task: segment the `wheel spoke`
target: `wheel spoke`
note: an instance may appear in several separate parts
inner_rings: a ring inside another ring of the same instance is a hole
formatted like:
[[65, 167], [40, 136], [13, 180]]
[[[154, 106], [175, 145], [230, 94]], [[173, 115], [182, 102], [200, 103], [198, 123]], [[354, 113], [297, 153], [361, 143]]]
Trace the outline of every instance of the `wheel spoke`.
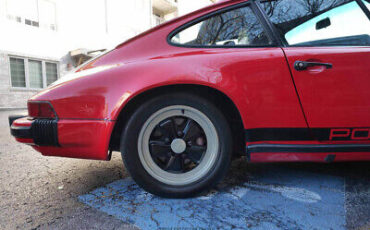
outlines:
[[187, 119], [185, 126], [183, 130], [183, 139], [187, 141], [199, 134], [199, 130], [197, 126], [193, 120], [191, 119]]
[[170, 119], [172, 123], [172, 131], [174, 138], [178, 137], [178, 130], [175, 118], [173, 117]]
[[164, 137], [167, 137], [172, 139], [177, 137], [176, 130], [175, 126], [176, 126], [174, 119], [168, 119], [162, 122], [162, 123], [158, 125], [160, 131]]
[[158, 157], [167, 157], [167, 154], [171, 152], [171, 147], [164, 142], [162, 141], [150, 141], [149, 146], [150, 144], [151, 153], [157, 156]]
[[206, 148], [205, 146], [194, 146], [196, 145], [189, 147], [186, 152], [187, 152], [187, 157], [192, 161], [197, 164], [199, 164], [204, 152], [205, 152]]
[[166, 171], [172, 171], [181, 172], [183, 169], [183, 161], [180, 157], [174, 156], [172, 156], [168, 162], [165, 168]]

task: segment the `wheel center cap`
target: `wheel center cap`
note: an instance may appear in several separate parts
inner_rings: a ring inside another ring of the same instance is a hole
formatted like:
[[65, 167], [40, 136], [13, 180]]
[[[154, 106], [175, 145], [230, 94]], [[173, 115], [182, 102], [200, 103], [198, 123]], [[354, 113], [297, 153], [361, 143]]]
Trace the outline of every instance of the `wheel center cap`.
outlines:
[[174, 139], [171, 144], [171, 148], [174, 153], [179, 154], [183, 153], [186, 149], [186, 145], [185, 140], [177, 138], [179, 139]]

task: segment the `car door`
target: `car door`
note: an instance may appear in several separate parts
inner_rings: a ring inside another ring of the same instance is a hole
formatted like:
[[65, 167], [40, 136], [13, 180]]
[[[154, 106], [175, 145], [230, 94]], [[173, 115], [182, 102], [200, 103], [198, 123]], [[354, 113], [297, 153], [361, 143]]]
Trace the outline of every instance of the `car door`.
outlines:
[[274, 25], [276, 32], [282, 39], [285, 44], [284, 50], [301, 103], [309, 126], [318, 140], [331, 143], [340, 141], [353, 142], [370, 142], [370, 26], [368, 7], [368, 1], [350, 1], [346, 0], [330, 1], [305, 1], [283, 0], [264, 2], [261, 6]]

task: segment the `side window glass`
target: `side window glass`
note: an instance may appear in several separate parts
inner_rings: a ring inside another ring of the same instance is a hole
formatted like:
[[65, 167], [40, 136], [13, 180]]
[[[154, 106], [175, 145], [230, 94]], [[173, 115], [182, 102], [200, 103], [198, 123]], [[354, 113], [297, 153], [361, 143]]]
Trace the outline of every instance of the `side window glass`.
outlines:
[[370, 21], [355, 0], [335, 0], [331, 1], [313, 0], [274, 0], [261, 2], [262, 7], [282, 37], [288, 45], [303, 46], [366, 46], [370, 45]]
[[248, 7], [240, 8], [223, 13], [217, 15], [204, 20], [183, 30], [171, 37], [171, 42], [175, 44], [191, 46], [261, 46], [273, 45], [271, 41], [266, 34], [261, 24], [248, 5]]

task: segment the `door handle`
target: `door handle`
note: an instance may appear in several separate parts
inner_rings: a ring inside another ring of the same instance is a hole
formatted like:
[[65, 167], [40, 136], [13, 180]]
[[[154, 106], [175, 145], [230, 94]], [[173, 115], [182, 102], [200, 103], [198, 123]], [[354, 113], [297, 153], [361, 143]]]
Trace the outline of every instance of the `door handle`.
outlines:
[[296, 61], [294, 64], [294, 67], [297, 71], [301, 71], [305, 70], [309, 67], [318, 66], [323, 66], [327, 68], [325, 69], [330, 69], [334, 66], [330, 63], [326, 63], [314, 62]]

